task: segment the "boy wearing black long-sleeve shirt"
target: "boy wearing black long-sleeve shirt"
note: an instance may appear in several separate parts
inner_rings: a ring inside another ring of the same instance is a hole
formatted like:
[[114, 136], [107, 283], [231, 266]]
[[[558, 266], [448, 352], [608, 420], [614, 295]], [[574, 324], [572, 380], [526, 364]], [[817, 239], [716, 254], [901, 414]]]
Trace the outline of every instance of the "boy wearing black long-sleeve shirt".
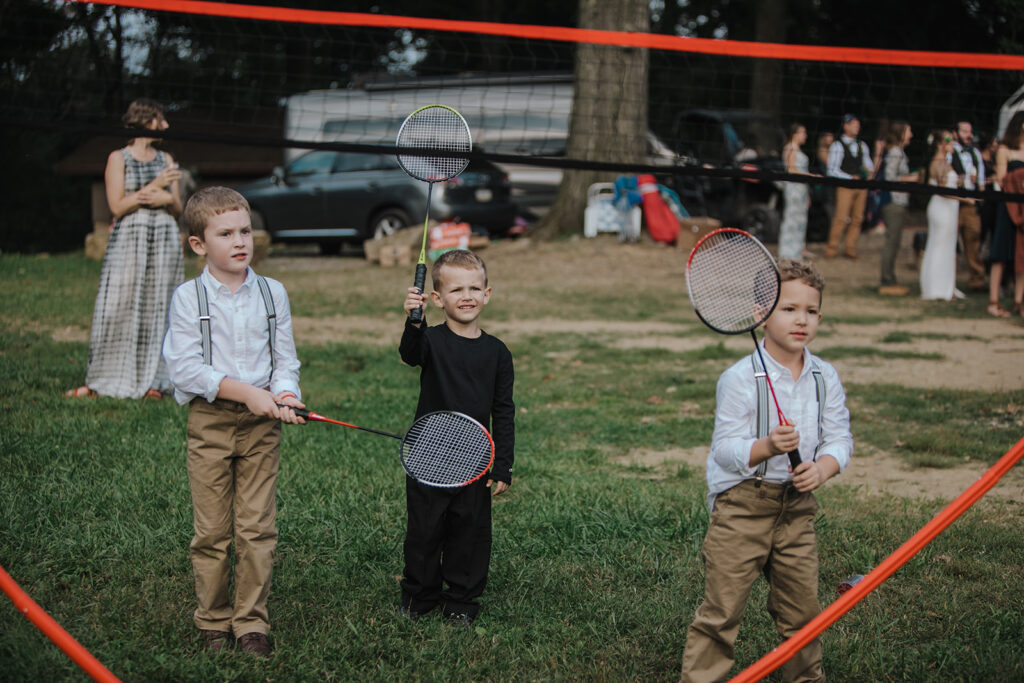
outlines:
[[[406, 477], [408, 523], [404, 547], [405, 567], [403, 572], [400, 614], [415, 619], [440, 604], [443, 616], [453, 624], [469, 626], [480, 610], [478, 599], [486, 585], [491, 549], [491, 497], [502, 493], [510, 486], [514, 454], [513, 360], [504, 343], [479, 328], [479, 317], [491, 294], [484, 261], [466, 249], [442, 253], [431, 270], [433, 289], [428, 298], [444, 311], [445, 323], [432, 327], [407, 319], [399, 350], [403, 362], [421, 367], [420, 394], [415, 418], [441, 409], [465, 413], [490, 429], [495, 445], [495, 461], [490, 474], [460, 489], [431, 488]], [[424, 305], [427, 297], [410, 287], [404, 305], [407, 313]]]

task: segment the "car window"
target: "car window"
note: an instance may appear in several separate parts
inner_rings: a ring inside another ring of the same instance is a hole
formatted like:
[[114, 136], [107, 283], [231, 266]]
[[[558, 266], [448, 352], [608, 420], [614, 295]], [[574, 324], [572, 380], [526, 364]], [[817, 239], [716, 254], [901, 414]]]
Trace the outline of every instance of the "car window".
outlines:
[[339, 153], [337, 157], [332, 172], [336, 173], [343, 172], [378, 170], [395, 168], [397, 164], [392, 155], [353, 153]]
[[302, 176], [325, 175], [330, 174], [335, 162], [335, 157], [339, 155], [337, 152], [322, 150], [316, 150], [301, 156], [288, 165], [287, 170], [287, 175], [292, 176]]

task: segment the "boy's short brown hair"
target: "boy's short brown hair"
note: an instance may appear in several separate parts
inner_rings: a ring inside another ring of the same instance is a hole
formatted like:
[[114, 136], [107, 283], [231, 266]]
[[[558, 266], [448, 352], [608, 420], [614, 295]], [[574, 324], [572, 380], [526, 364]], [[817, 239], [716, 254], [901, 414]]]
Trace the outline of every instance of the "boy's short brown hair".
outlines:
[[780, 281], [785, 282], [793, 280], [798, 280], [811, 287], [817, 290], [822, 294], [825, 286], [825, 281], [822, 275], [811, 262], [785, 258], [778, 260], [778, 266], [780, 274]]
[[434, 291], [440, 291], [441, 281], [440, 276], [441, 268], [447, 266], [468, 269], [479, 269], [484, 273], [485, 286], [488, 280], [486, 266], [482, 258], [470, 251], [463, 249], [457, 249], [442, 253], [434, 262], [431, 269], [431, 278]]
[[243, 196], [233, 189], [221, 186], [212, 186], [201, 189], [191, 196], [185, 206], [182, 217], [182, 222], [189, 236], [195, 236], [201, 240], [205, 240], [204, 232], [207, 225], [214, 216], [236, 210], [243, 210], [251, 216], [251, 210], [248, 202]]

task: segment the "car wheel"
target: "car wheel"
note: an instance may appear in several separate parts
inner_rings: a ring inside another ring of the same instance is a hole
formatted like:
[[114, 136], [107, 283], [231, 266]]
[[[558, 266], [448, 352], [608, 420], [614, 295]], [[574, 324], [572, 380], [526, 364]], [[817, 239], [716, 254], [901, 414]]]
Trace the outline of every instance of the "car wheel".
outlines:
[[742, 218], [742, 228], [763, 242], [768, 243], [775, 243], [778, 239], [780, 218], [776, 210], [765, 204], [756, 203], [749, 205]]
[[371, 238], [378, 239], [391, 235], [401, 229], [410, 226], [411, 222], [410, 218], [406, 212], [397, 208], [388, 208], [377, 213], [371, 220], [368, 233]]

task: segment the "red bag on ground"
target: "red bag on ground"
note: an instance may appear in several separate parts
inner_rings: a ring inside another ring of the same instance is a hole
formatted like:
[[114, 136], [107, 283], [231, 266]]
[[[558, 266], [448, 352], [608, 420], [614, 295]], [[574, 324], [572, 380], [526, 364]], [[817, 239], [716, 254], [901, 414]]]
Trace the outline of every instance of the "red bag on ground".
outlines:
[[648, 231], [653, 239], [658, 242], [673, 243], [677, 240], [680, 228], [679, 222], [675, 215], [660, 194], [659, 188], [653, 175], [646, 174], [637, 176], [638, 189], [642, 196], [643, 214]]

